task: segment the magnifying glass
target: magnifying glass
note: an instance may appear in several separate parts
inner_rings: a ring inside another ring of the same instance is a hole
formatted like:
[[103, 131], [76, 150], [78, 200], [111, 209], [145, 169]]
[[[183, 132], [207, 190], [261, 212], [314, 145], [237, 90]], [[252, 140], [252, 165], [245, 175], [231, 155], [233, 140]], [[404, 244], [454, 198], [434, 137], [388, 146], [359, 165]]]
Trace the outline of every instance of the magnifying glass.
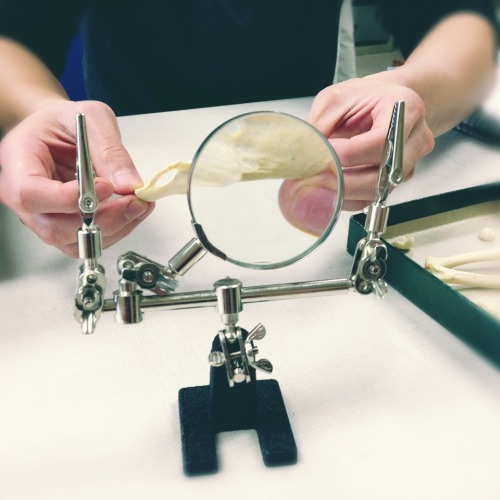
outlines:
[[[294, 116], [277, 112], [264, 111], [240, 115], [227, 121], [214, 130], [199, 147], [192, 162], [189, 174], [188, 201], [194, 229], [200, 242], [206, 250], [223, 259], [242, 267], [258, 269], [273, 269], [287, 266], [305, 257], [321, 245], [334, 228], [341, 210], [344, 190], [342, 171], [337, 155], [325, 137], [313, 126]], [[279, 194], [284, 181], [295, 179], [306, 179], [324, 171], [330, 171], [337, 177], [338, 193], [332, 197], [332, 204], [326, 217], [329, 221], [319, 236], [306, 233], [290, 224], [283, 214]]]

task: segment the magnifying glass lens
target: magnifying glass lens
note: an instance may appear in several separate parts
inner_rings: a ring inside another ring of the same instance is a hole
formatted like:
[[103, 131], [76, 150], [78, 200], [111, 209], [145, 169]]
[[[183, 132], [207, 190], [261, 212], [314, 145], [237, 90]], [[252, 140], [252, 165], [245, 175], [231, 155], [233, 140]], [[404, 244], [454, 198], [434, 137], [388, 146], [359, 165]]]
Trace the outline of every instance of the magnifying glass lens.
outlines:
[[[283, 267], [301, 259], [318, 247], [331, 232], [340, 213], [343, 195], [343, 178], [339, 161], [329, 142], [312, 126], [299, 118], [286, 114], [266, 111], [237, 116], [214, 130], [200, 146], [191, 165], [188, 197], [193, 223], [206, 249], [240, 266], [263, 269]], [[310, 183], [322, 182], [323, 178], [330, 185], [336, 185], [336, 193], [329, 192], [330, 200], [298, 195], [297, 190]], [[290, 213], [298, 211], [316, 210], [313, 232], [298, 228]], [[294, 203], [300, 203], [300, 206], [290, 207]], [[318, 206], [323, 208], [317, 213]]]

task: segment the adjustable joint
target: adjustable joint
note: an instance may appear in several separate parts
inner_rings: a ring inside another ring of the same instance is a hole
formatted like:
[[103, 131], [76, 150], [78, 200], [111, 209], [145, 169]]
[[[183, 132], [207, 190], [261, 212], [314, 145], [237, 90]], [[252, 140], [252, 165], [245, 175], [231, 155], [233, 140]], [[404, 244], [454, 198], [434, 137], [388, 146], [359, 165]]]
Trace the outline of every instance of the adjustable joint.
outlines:
[[94, 332], [96, 323], [100, 316], [104, 301], [104, 293], [106, 282], [104, 268], [98, 264], [91, 268], [84, 264], [80, 268], [75, 299], [75, 318], [81, 325], [82, 333], [89, 334]]
[[142, 313], [141, 309], [142, 291], [138, 289], [137, 285], [135, 282], [122, 278], [119, 282], [119, 289], [113, 293], [116, 306], [115, 320], [120, 324], [134, 324], [142, 322]]
[[364, 238], [358, 244], [353, 265], [351, 278], [357, 291], [362, 294], [375, 293], [378, 298], [382, 298], [387, 292], [387, 285], [383, 278], [386, 272], [387, 266], [386, 262], [387, 258], [387, 247], [380, 239], [372, 238], [374, 239]]
[[385, 203], [373, 203], [367, 207], [365, 211], [366, 215], [365, 229], [370, 238], [379, 238], [386, 231], [389, 212], [389, 207], [386, 206]]
[[258, 349], [253, 341], [263, 339], [266, 334], [265, 327], [259, 323], [249, 334], [236, 325], [239, 313], [242, 309], [241, 291], [242, 285], [240, 281], [229, 277], [218, 281], [214, 285], [217, 298], [217, 307], [226, 328], [219, 332], [219, 339], [222, 351], [212, 351], [209, 356], [209, 362], [212, 367], [220, 367], [225, 366], [229, 384], [231, 388], [236, 383], [251, 382], [251, 368], [271, 372], [273, 368], [271, 362], [266, 359], [257, 360]]
[[243, 330], [237, 326], [219, 331], [219, 339], [221, 346], [221, 351], [214, 351], [209, 354], [209, 362], [212, 367], [220, 367], [225, 366], [230, 387], [234, 387], [234, 383], [251, 382], [250, 368], [252, 368], [271, 373], [273, 369], [271, 362], [264, 358], [257, 360], [257, 354], [260, 352], [255, 344], [255, 340], [261, 340], [266, 334], [265, 327], [260, 323], [248, 334]]
[[118, 271], [123, 279], [135, 283], [141, 288], [158, 295], [166, 295], [178, 288], [178, 283], [174, 276], [175, 276], [171, 269], [149, 259], [134, 252], [128, 252], [119, 257], [118, 263]]

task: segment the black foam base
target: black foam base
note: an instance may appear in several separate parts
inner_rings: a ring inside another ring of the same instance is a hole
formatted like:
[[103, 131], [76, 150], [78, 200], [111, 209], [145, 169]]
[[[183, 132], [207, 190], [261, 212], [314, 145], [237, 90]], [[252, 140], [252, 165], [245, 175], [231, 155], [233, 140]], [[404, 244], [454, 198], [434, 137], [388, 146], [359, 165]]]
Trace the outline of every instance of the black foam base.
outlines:
[[[208, 474], [217, 472], [218, 468], [216, 445], [216, 434], [223, 431], [249, 429], [256, 429], [264, 463], [268, 466], [290, 465], [297, 462], [297, 449], [278, 382], [274, 380], [255, 381], [254, 375], [250, 383], [237, 384], [234, 388], [229, 388], [224, 370], [211, 369], [211, 385], [184, 388], [179, 391], [179, 408], [184, 472], [188, 475]], [[225, 385], [217, 386], [223, 381], [218, 379], [219, 373], [224, 379]]]

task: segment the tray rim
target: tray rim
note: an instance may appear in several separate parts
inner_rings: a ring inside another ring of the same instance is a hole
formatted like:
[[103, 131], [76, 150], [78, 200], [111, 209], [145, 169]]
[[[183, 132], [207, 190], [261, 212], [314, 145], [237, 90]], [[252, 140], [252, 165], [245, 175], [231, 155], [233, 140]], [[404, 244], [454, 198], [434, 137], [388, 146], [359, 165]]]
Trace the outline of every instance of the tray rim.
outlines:
[[[436, 321], [469, 346], [500, 367], [500, 322], [466, 297], [442, 281], [385, 240], [388, 251], [386, 281], [395, 289]], [[486, 185], [476, 186], [410, 201], [391, 206], [389, 212], [388, 227], [418, 219], [490, 201], [500, 200], [500, 182]], [[358, 241], [366, 235], [364, 228], [366, 216], [363, 212], [350, 217], [347, 244], [347, 250], [352, 256]]]

